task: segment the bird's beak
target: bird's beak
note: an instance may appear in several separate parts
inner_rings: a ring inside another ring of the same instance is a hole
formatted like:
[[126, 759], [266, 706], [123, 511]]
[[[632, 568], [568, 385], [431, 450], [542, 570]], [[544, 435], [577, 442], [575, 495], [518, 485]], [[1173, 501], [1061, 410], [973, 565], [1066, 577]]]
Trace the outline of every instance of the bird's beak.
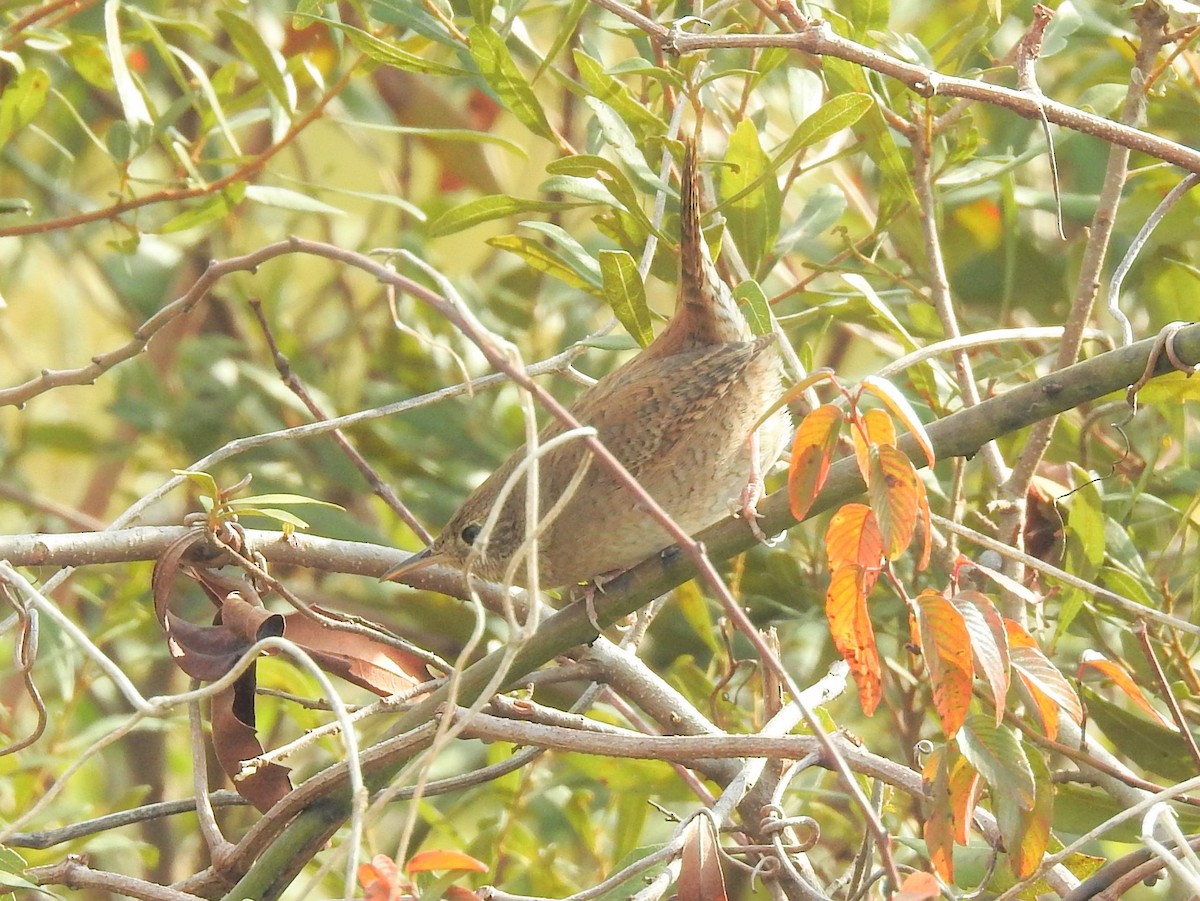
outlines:
[[434, 553], [431, 548], [427, 547], [391, 569], [381, 577], [381, 581], [392, 581], [399, 580], [431, 566], [445, 562], [445, 555]]

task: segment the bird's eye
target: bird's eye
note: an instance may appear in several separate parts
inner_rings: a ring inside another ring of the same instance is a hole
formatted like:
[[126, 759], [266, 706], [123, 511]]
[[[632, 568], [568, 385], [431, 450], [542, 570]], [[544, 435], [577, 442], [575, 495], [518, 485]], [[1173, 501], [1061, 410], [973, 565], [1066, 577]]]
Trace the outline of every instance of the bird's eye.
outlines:
[[462, 529], [460, 535], [463, 542], [469, 546], [473, 545], [481, 530], [480, 524], [476, 523], [470, 523]]

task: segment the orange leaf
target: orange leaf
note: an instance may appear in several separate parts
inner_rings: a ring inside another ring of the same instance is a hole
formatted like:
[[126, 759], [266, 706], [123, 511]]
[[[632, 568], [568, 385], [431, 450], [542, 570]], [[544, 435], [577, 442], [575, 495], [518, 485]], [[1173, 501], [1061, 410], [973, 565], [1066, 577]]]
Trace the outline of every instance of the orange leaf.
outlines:
[[1116, 686], [1126, 693], [1135, 704], [1157, 722], [1173, 731], [1178, 731], [1178, 727], [1161, 716], [1150, 703], [1125, 668], [1118, 663], [1105, 658], [1102, 654], [1091, 650], [1085, 650], [1076, 677], [1082, 679], [1085, 668], [1091, 668], [1112, 680]]
[[404, 867], [410, 873], [440, 870], [455, 870], [485, 872], [489, 871], [487, 865], [482, 862], [459, 851], [442, 849], [433, 849], [419, 852], [411, 857]]
[[918, 628], [925, 662], [932, 681], [934, 704], [941, 720], [944, 734], [952, 739], [965, 720], [970, 702], [973, 677], [973, 665], [970, 648], [970, 636], [963, 616], [950, 601], [935, 591], [926, 590], [916, 599]]
[[883, 561], [884, 540], [875, 515], [870, 508], [863, 504], [851, 503], [843, 506], [831, 518], [826, 534], [826, 551], [829, 570], [833, 572], [849, 564], [855, 564], [869, 570], [877, 570]]
[[955, 834], [946, 762], [951, 744], [937, 749], [927, 758], [923, 770], [923, 777], [926, 784], [926, 798], [923, 807], [923, 834], [929, 859], [938, 873], [950, 884], [954, 881], [953, 847]]
[[979, 774], [955, 747], [949, 775], [949, 795], [955, 830], [955, 839], [959, 844], [967, 845], [975, 811], [983, 784]]
[[1083, 717], [1082, 705], [1070, 684], [1062, 674], [1043, 654], [1032, 637], [1020, 624], [1006, 618], [1004, 622], [1008, 639], [1011, 664], [1030, 693], [1039, 712], [1047, 738], [1054, 740], [1057, 736], [1057, 716], [1060, 710], [1068, 715], [1077, 723], [1082, 723]]
[[796, 432], [791, 453], [788, 477], [788, 495], [792, 514], [798, 521], [803, 519], [824, 484], [837, 443], [843, 417], [841, 409], [828, 403], [813, 410], [805, 416]]
[[869, 450], [871, 446], [896, 445], [896, 434], [892, 419], [884, 410], [872, 408], [861, 415], [856, 423], [858, 427], [851, 429], [857, 462], [864, 481], [869, 481]]
[[358, 867], [357, 876], [360, 884], [364, 890], [364, 901], [386, 901], [390, 898], [394, 898], [398, 901], [406, 901], [414, 896], [405, 891], [411, 887], [401, 876], [399, 867], [390, 857], [381, 854], [375, 856], [369, 864], [363, 864]]
[[867, 391], [879, 398], [896, 417], [900, 419], [913, 435], [924, 454], [929, 467], [933, 467], [935, 463], [935, 456], [931, 441], [915, 411], [904, 396], [889, 382], [873, 376], [868, 376], [862, 381], [860, 391]]
[[898, 892], [892, 896], [893, 901], [929, 901], [939, 897], [941, 891], [937, 879], [934, 875], [923, 872], [915, 872], [907, 875], [904, 879]]
[[833, 572], [827, 595], [826, 613], [835, 645], [848, 664], [858, 686], [862, 710], [869, 716], [881, 700], [881, 665], [872, 627], [866, 607], [867, 582], [868, 574], [861, 566], [847, 565]]
[[[1011, 836], [1006, 836], [1009, 864], [1013, 874], [1021, 880], [1033, 874], [1041, 863], [1048, 846], [1053, 816], [1054, 794], [1051, 776], [1044, 757], [1036, 753], [1026, 756], [1034, 776], [1035, 788], [1035, 800], [1031, 809], [1020, 811], [1015, 835], [1019, 839], [1013, 843]], [[1001, 805], [996, 814], [1001, 823], [1006, 821]]]
[[1010, 678], [1008, 647], [1004, 625], [1001, 617], [988, 597], [978, 591], [966, 590], [955, 595], [952, 602], [963, 616], [970, 636], [970, 642], [975, 670], [984, 679], [991, 691], [995, 712], [995, 722], [999, 724], [1004, 713]]
[[869, 449], [868, 494], [883, 536], [886, 555], [892, 560], [898, 559], [908, 547], [916, 526], [918, 510], [923, 506], [928, 509], [924, 486], [907, 456], [892, 445], [880, 445]]

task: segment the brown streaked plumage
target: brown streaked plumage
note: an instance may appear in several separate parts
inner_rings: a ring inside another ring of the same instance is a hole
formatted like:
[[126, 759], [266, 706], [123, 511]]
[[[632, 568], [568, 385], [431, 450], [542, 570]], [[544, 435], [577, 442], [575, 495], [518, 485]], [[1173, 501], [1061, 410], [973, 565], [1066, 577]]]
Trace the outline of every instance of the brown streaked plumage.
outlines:
[[[749, 328], [709, 257], [700, 228], [700, 178], [694, 145], [688, 142], [681, 180], [681, 268], [676, 309], [666, 328], [641, 353], [582, 393], [570, 410], [581, 423], [594, 427], [600, 440], [684, 530], [694, 533], [730, 514], [730, 501], [743, 497], [752, 478], [776, 460], [791, 424], [786, 408], [774, 413], [752, 437], [751, 428], [781, 393], [781, 371], [774, 335], [751, 338]], [[629, 568], [673, 541], [599, 463], [592, 462], [562, 510], [539, 534], [539, 571], [542, 588], [560, 587]], [[525, 490], [523, 478], [514, 485], [484, 547], [475, 548], [480, 530], [508, 478], [526, 455], [522, 447], [471, 494], [427, 551], [387, 574], [391, 578], [435, 562], [456, 565], [488, 579], [501, 581], [525, 535]], [[541, 456], [539, 468], [539, 514], [544, 516], [563, 494], [587, 452], [582, 442], [572, 441]], [[539, 444], [566, 431], [556, 420], [541, 430]], [[524, 561], [513, 574], [516, 585], [529, 583]]]

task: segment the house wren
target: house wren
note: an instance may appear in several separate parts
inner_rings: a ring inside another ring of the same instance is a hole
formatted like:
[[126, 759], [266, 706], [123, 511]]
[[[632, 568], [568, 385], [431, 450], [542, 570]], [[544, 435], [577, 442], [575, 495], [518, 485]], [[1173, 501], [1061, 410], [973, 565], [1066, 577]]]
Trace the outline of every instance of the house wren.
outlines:
[[[570, 411], [582, 424], [595, 427], [597, 436], [683, 530], [693, 534], [729, 515], [737, 500], [753, 526], [753, 507], [761, 488], [760, 472], [776, 461], [791, 424], [786, 407], [775, 412], [754, 432], [752, 427], [781, 394], [781, 368], [774, 334], [754, 339], [728, 288], [717, 275], [700, 228], [700, 178], [694, 144], [688, 142], [681, 177], [680, 251], [681, 265], [676, 310], [666, 327], [640, 354], [581, 393]], [[569, 441], [544, 454], [539, 461], [538, 575], [542, 588], [560, 587], [625, 570], [674, 541], [600, 463], [592, 460], [560, 509], [555, 509], [589, 453], [581, 441]], [[507, 481], [527, 454], [522, 447], [470, 495], [430, 547], [386, 575], [390, 579], [434, 563], [448, 563], [490, 580], [528, 585], [525, 554], [509, 569], [526, 535], [526, 488], [523, 474], [512, 486], [485, 542], [483, 528]], [[540, 432], [539, 445], [566, 431], [562, 423], [553, 420]]]

